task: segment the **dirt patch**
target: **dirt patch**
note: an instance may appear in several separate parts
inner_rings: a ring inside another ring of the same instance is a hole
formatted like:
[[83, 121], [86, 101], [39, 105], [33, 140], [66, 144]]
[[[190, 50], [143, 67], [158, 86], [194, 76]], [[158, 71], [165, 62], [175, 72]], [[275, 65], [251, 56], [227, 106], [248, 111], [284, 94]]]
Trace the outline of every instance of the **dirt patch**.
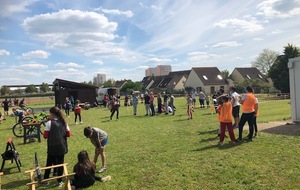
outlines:
[[300, 123], [294, 123], [291, 121], [275, 121], [277, 122], [262, 123], [258, 123], [258, 130], [262, 132], [274, 134], [278, 134], [292, 136], [300, 136]]

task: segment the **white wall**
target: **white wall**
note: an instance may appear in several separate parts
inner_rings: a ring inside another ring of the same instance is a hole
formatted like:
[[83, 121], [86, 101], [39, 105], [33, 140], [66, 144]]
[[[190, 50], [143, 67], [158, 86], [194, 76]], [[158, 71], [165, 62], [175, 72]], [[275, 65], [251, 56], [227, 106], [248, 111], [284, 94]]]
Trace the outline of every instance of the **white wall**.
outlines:
[[300, 57], [296, 57], [298, 58], [289, 59], [288, 66], [289, 70], [290, 84], [290, 88], [291, 104], [292, 118], [293, 122], [300, 122]]

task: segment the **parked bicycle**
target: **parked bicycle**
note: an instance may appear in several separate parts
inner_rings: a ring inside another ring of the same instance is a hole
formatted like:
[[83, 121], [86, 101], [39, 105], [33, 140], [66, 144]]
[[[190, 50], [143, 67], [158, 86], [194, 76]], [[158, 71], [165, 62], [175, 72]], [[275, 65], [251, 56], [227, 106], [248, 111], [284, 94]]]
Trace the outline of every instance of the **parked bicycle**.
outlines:
[[[22, 117], [24, 118], [20, 121], [22, 122], [17, 122], [12, 128], [12, 130], [13, 134], [17, 137], [24, 137], [24, 124], [33, 123], [40, 123], [41, 127], [40, 128], [40, 133], [43, 134], [43, 130], [47, 121], [49, 116], [47, 115], [45, 110], [38, 115], [36, 117], [35, 115], [31, 116], [30, 115], [28, 116]], [[36, 133], [35, 128], [30, 128], [27, 132], [28, 135], [34, 133]]]

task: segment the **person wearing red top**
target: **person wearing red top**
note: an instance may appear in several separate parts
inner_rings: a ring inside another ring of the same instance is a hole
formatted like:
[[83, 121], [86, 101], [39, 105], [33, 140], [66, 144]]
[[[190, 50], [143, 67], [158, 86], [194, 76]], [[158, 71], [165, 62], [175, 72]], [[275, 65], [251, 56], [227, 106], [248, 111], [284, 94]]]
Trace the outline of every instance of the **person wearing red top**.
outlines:
[[[50, 166], [54, 165], [63, 164], [64, 162], [64, 156], [68, 151], [67, 141], [67, 137], [70, 137], [71, 134], [70, 129], [66, 121], [63, 116], [63, 113], [59, 108], [55, 107], [51, 107], [49, 113], [50, 111], [49, 121], [46, 123], [44, 132], [43, 137], [48, 140], [47, 141], [47, 161], [46, 166]], [[55, 171], [56, 175], [61, 176], [63, 173], [63, 167], [60, 167]], [[48, 179], [50, 174], [51, 169], [45, 169], [44, 179]], [[62, 183], [62, 179], [57, 179], [58, 186], [62, 186], [63, 182]], [[42, 185], [47, 185], [48, 183], [47, 182]]]
[[221, 145], [222, 145], [224, 140], [226, 128], [228, 130], [231, 141], [234, 142], [236, 141], [235, 136], [233, 132], [232, 121], [232, 106], [230, 102], [229, 101], [229, 97], [227, 96], [222, 96], [221, 98], [223, 103], [220, 105], [218, 109], [220, 125], [220, 140], [218, 144]]
[[81, 119], [81, 111], [82, 109], [79, 104], [80, 104], [80, 101], [78, 100], [76, 100], [76, 103], [74, 111], [75, 117], [75, 124], [79, 124], [77, 122], [77, 117], [79, 117], [79, 121], [81, 125], [83, 123]]

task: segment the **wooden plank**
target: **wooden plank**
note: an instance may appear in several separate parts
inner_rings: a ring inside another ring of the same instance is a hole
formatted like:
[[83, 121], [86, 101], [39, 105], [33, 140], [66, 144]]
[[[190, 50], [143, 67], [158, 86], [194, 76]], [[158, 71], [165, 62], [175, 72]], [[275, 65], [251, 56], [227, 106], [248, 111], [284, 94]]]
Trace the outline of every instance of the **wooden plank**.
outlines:
[[[50, 169], [60, 167], [62, 167], [66, 165], [67, 167], [68, 163], [64, 163], [64, 164], [55, 165], [44, 167], [40, 167], [40, 170]], [[25, 173], [29, 173], [33, 171], [34, 173], [35, 171], [35, 169], [31, 169], [33, 170], [29, 170], [25, 171]]]

